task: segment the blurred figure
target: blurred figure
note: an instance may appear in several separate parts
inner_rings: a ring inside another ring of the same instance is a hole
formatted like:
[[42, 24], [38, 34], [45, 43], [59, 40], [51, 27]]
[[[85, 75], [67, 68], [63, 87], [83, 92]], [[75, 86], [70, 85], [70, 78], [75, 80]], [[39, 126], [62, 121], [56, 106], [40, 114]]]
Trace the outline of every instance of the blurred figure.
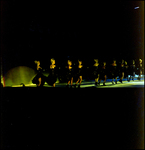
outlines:
[[99, 74], [100, 76], [99, 71], [99, 64], [98, 59], [94, 59], [95, 63], [93, 66], [93, 76], [95, 80], [95, 86], [98, 86]]
[[72, 89], [73, 79], [73, 74], [72, 61], [70, 60], [68, 60], [66, 69], [66, 73], [67, 85], [66, 87], [68, 87], [71, 82], [71, 87]]
[[136, 67], [135, 62], [135, 60], [132, 60], [129, 68], [129, 72], [130, 76], [129, 81], [131, 80], [131, 77], [134, 82], [135, 72], [136, 68], [134, 67]]
[[106, 66], [106, 62], [103, 62], [103, 65], [100, 69], [100, 73], [99, 86], [102, 79], [104, 80], [103, 85], [103, 86], [107, 86], [105, 84], [107, 77], [107, 71]]
[[37, 69], [36, 67], [37, 71], [37, 75], [33, 78], [32, 83], [36, 84], [38, 88], [39, 87], [42, 87], [43, 86], [45, 82], [45, 78], [42, 73], [42, 68], [40, 66], [40, 61], [35, 60], [34, 63], [37, 64]]
[[76, 74], [77, 72], [77, 77], [78, 79], [76, 83], [75, 84], [75, 89], [79, 81], [79, 83], [78, 87], [79, 89], [82, 82], [82, 78], [83, 70], [82, 72], [83, 67], [82, 62], [81, 60], [78, 60], [78, 66], [77, 70]]
[[127, 63], [127, 61], [125, 61], [124, 70], [124, 78], [126, 78], [128, 82], [130, 81], [129, 78], [129, 67]]
[[119, 74], [120, 80], [119, 80], [122, 84], [122, 81], [124, 77], [124, 61], [123, 58], [119, 67]]
[[141, 78], [141, 74], [142, 76], [143, 70], [142, 59], [139, 59], [138, 71], [139, 77], [138, 75], [138, 80], [142, 79]]
[[49, 76], [47, 78], [47, 83], [53, 87], [55, 87], [55, 85], [57, 78], [57, 72], [55, 63], [55, 59], [53, 58], [51, 58], [50, 61], [51, 63], [49, 69]]
[[115, 59], [111, 65], [110, 70], [112, 80], [112, 84], [114, 84], [114, 79], [115, 77], [115, 82], [117, 85], [117, 66], [116, 61]]
[[65, 82], [66, 78], [66, 74], [65, 73], [66, 69], [65, 62], [61, 61], [64, 59], [62, 58], [59, 62], [59, 68], [57, 65], [57, 71], [58, 75], [59, 83], [65, 83], [66, 81]]

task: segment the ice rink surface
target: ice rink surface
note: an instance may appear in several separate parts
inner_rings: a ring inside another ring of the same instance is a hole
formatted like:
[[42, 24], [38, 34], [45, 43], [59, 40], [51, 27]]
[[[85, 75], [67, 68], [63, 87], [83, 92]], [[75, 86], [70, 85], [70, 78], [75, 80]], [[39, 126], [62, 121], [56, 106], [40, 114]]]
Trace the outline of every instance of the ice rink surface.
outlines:
[[[95, 81], [83, 81], [80, 87], [81, 88], [90, 88], [88, 87], [92, 88], [132, 88], [137, 87], [135, 88], [140, 87], [138, 88], [143, 87], [144, 87], [144, 80], [136, 80], [132, 81], [132, 80], [129, 82], [125, 80], [123, 80], [123, 83], [120, 83], [118, 79], [118, 81], [117, 84], [112, 84], [112, 80], [110, 79], [109, 78], [106, 82], [106, 86], [103, 86], [103, 81], [96, 87], [95, 86]], [[56, 83], [56, 87], [63, 88], [67, 87], [66, 86], [66, 83]], [[26, 84], [25, 87], [36, 87], [36, 85], [34, 84]], [[45, 82], [44, 87], [52, 87], [46, 83]], [[22, 85], [14, 85], [11, 87], [22, 87]], [[74, 88], [74, 84], [75, 84], [74, 82], [72, 88]], [[76, 88], [78, 87], [77, 85]]]

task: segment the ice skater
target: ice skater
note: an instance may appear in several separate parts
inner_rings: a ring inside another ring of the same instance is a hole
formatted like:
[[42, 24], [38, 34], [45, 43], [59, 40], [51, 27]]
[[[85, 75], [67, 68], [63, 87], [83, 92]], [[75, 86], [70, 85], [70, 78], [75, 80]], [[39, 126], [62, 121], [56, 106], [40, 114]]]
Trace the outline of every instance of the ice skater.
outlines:
[[95, 63], [93, 66], [93, 76], [95, 80], [95, 86], [98, 86], [98, 82], [100, 74], [99, 73], [99, 64], [98, 59], [94, 59]]
[[83, 70], [82, 71], [83, 67], [82, 62], [81, 60], [78, 60], [78, 66], [76, 74], [77, 74], [77, 82], [76, 82], [74, 87], [76, 88], [76, 87], [79, 82], [78, 88], [80, 88], [80, 86], [82, 82], [82, 78]]
[[124, 61], [123, 58], [119, 67], [119, 74], [120, 80], [118, 81], [122, 83], [124, 76]]
[[68, 60], [66, 69], [66, 73], [67, 85], [66, 87], [68, 88], [69, 86], [69, 84], [71, 84], [71, 88], [72, 88], [73, 82], [73, 74], [72, 61], [70, 60]]
[[129, 67], [127, 61], [125, 61], [124, 70], [124, 78], [126, 78], [128, 82], [130, 81], [129, 76]]
[[106, 86], [105, 81], [106, 83], [107, 77], [107, 71], [106, 66], [106, 62], [103, 62], [103, 66], [101, 67], [100, 72], [99, 84], [99, 86], [102, 79], [104, 80], [103, 85], [104, 86]]
[[34, 63], [37, 64], [36, 70], [37, 68], [37, 73], [35, 77], [33, 78], [32, 83], [36, 84], [38, 88], [39, 87], [42, 87], [43, 86], [45, 82], [45, 78], [43, 74], [42, 73], [42, 67], [40, 67], [40, 61], [35, 60]]
[[[118, 71], [117, 73], [117, 67], [116, 60], [113, 60], [113, 62], [110, 67], [110, 71], [112, 80], [112, 84], [116, 84], [117, 84], [117, 75]], [[114, 77], [115, 79], [115, 83], [114, 82]]]
[[138, 79], [139, 80], [141, 80], [141, 76], [143, 71], [142, 59], [139, 59], [138, 72], [138, 76], [139, 74]]
[[130, 76], [129, 81], [132, 79], [134, 82], [136, 68], [135, 61], [136, 60], [132, 60], [132, 61], [129, 68], [129, 72]]
[[51, 63], [49, 67], [49, 77], [48, 75], [46, 82], [47, 80], [47, 83], [53, 87], [55, 87], [55, 84], [57, 80], [57, 71], [55, 63], [55, 59], [53, 58], [51, 58], [50, 61]]

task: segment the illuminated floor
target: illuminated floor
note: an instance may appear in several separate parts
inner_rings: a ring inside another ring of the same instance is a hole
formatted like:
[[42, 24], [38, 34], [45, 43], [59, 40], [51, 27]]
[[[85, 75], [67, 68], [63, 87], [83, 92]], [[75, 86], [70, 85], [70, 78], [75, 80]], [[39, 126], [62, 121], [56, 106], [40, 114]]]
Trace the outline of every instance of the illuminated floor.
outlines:
[[[136, 80], [132, 81], [132, 80], [129, 82], [125, 80], [123, 80], [123, 83], [120, 83], [118, 80], [117, 84], [114, 84], [113, 86], [112, 81], [111, 79], [107, 79], [106, 84], [106, 86], [103, 86], [103, 80], [98, 87], [97, 85], [97, 88], [135, 88], [140, 87], [138, 88], [143, 87], [144, 87], [144, 80]], [[80, 87], [81, 88], [95, 87], [94, 81], [87, 81], [89, 82], [83, 81]], [[56, 83], [56, 87], [64, 88], [66, 87], [66, 83]], [[36, 87], [36, 85], [34, 84], [27, 84], [24, 86], [29, 87]], [[45, 83], [44, 87], [52, 87], [46, 83]], [[15, 86], [11, 86], [14, 87], [22, 87], [22, 85], [13, 85]], [[74, 88], [74, 84], [76, 83], [73, 83], [73, 87], [71, 88]], [[78, 87], [77, 85], [76, 89]]]

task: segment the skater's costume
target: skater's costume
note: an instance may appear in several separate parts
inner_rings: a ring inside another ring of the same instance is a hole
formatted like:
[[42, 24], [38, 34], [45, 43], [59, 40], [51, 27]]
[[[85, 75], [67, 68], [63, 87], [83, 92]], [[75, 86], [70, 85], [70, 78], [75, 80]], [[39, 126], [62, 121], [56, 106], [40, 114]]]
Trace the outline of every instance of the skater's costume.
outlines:
[[128, 81], [128, 75], [130, 74], [129, 70], [129, 66], [127, 65], [125, 65], [124, 68], [124, 78], [127, 78]]
[[95, 79], [99, 77], [100, 71], [99, 70], [99, 66], [93, 66], [93, 78], [95, 78]]
[[104, 79], [104, 76], [107, 75], [107, 71], [106, 66], [102, 66], [100, 70], [100, 79]]
[[111, 65], [110, 68], [111, 78], [116, 78], [118, 74], [117, 68], [117, 64], [116, 66]]
[[42, 68], [39, 68], [37, 71], [37, 73], [35, 77], [33, 78], [32, 83], [35, 84], [39, 84], [39, 83], [38, 79], [41, 78], [41, 86], [43, 86], [45, 82], [46, 78], [45, 77], [42, 73]]
[[70, 82], [73, 77], [74, 75], [73, 71], [74, 72], [72, 68], [70, 70], [69, 67], [67, 67], [66, 70], [66, 77], [67, 83], [69, 80]]
[[49, 85], [53, 86], [53, 85], [57, 80], [58, 72], [56, 67], [54, 68], [49, 69], [49, 74], [46, 81]]

